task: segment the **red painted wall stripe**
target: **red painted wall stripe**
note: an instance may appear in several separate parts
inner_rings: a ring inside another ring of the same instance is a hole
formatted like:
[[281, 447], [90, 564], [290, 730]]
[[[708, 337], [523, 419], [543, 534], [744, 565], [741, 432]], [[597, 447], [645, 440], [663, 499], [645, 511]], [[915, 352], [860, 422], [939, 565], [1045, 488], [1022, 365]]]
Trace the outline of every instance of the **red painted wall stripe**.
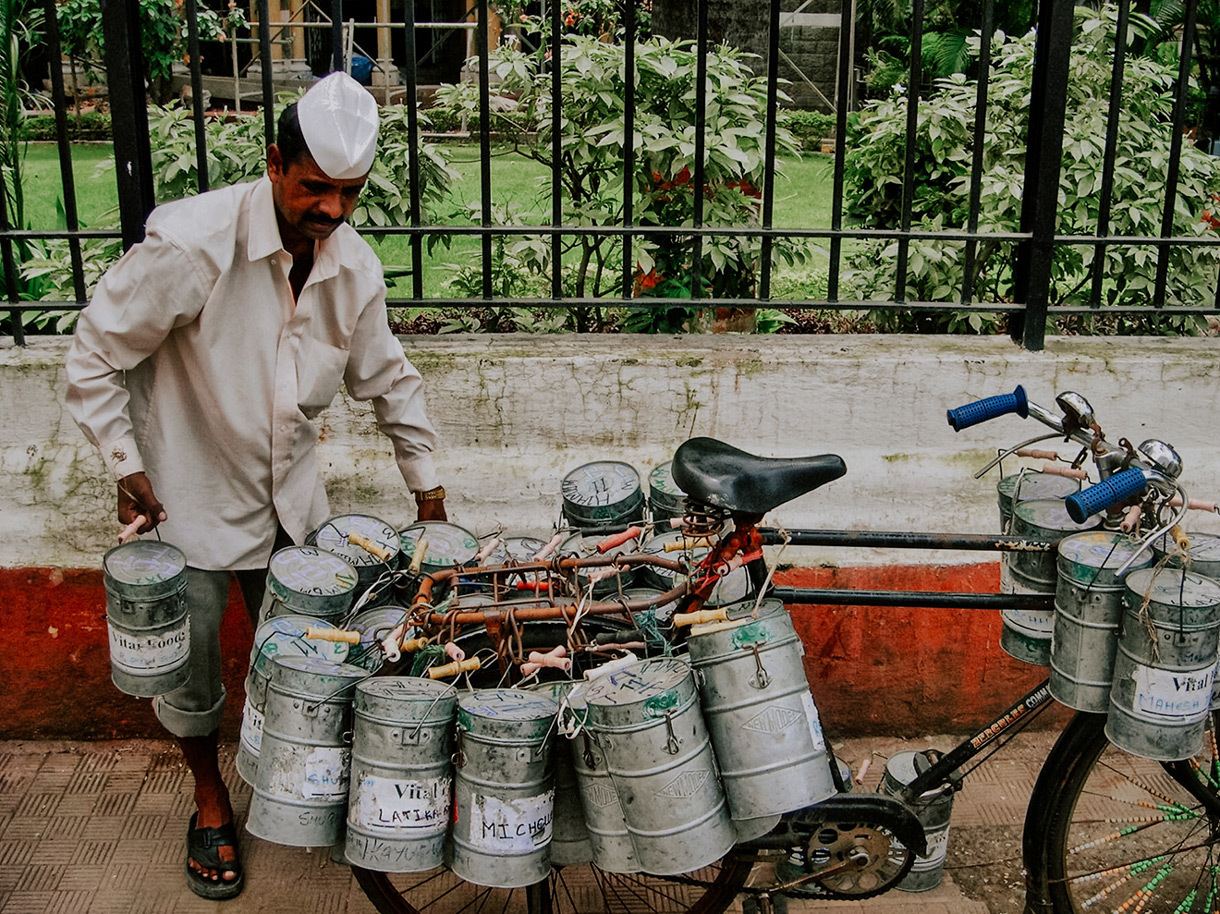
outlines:
[[[1001, 624], [997, 611], [809, 606], [790, 607], [806, 649], [805, 668], [830, 738], [872, 734], [916, 735], [966, 731], [982, 725], [1043, 678], [1047, 672], [1009, 659], [998, 647]], [[0, 568], [0, 675], [6, 700], [0, 739], [94, 739], [143, 738], [163, 735], [147, 700], [122, 695], [110, 682], [104, 587], [98, 569]], [[804, 587], [998, 592], [998, 564], [962, 566], [902, 566], [839, 568], [798, 568], [776, 573], [776, 583]], [[230, 696], [221, 736], [228, 741], [237, 739], [252, 632], [234, 585], [222, 634], [225, 682]]]

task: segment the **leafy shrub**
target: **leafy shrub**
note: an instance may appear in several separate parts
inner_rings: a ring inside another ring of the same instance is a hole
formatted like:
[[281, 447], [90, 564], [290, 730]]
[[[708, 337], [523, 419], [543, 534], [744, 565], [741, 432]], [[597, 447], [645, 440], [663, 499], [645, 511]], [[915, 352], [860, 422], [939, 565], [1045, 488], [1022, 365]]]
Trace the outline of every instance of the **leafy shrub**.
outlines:
[[[1122, 236], [1158, 236], [1165, 195], [1176, 66], [1143, 57], [1128, 58], [1119, 128], [1109, 233]], [[1116, 14], [1110, 6], [1097, 13], [1079, 6], [1072, 50], [1059, 196], [1059, 234], [1089, 235], [1098, 225], [1102, 159]], [[975, 93], [975, 83], [960, 74], [937, 81], [935, 93], [920, 102], [915, 144], [913, 224], [916, 229], [960, 228], [966, 224], [969, 204]], [[985, 131], [979, 226], [981, 232], [1019, 231], [1034, 50], [1034, 33], [1017, 38], [996, 34]], [[899, 223], [905, 146], [906, 96], [896, 90], [888, 98], [869, 103], [852, 122], [847, 157], [847, 198], [853, 214], [867, 227], [892, 229]], [[1060, 245], [1055, 248], [1051, 298], [1057, 304], [1087, 304], [1093, 270], [1103, 271], [1103, 305], [1148, 304], [1154, 287], [1157, 256], [1152, 246], [1111, 244], [1096, 263], [1092, 245]], [[913, 301], [952, 301], [961, 294], [965, 243], [915, 239], [910, 244], [906, 296]], [[1220, 182], [1220, 161], [1184, 143], [1172, 234], [1204, 237], [1216, 230], [1202, 216]], [[1220, 253], [1216, 247], [1175, 246], [1171, 249], [1167, 301], [1175, 305], [1197, 305], [1212, 295]], [[884, 300], [894, 296], [897, 241], [862, 244], [850, 261], [849, 281], [862, 299]], [[980, 241], [972, 279], [977, 299], [1009, 302], [1014, 296], [1014, 243]], [[917, 329], [992, 330], [996, 324], [975, 312], [949, 315]], [[1193, 329], [1191, 319], [1167, 318], [1161, 328]], [[892, 312], [879, 322], [907, 319]], [[977, 37], [970, 47], [977, 54]]]
[[802, 150], [813, 151], [820, 151], [823, 139], [835, 136], [836, 120], [834, 115], [814, 110], [790, 109], [779, 112], [778, 123], [790, 132]]
[[[692, 224], [696, 194], [703, 197], [703, 221], [705, 226], [745, 226], [758, 224], [764, 175], [763, 146], [766, 92], [764, 80], [754, 77], [738, 50], [718, 46], [707, 54], [706, 138], [703, 187], [694, 187], [696, 53], [692, 43], [653, 39], [636, 48], [634, 219], [640, 225], [679, 226]], [[564, 225], [614, 226], [623, 224], [622, 172], [625, 146], [624, 48], [589, 37], [569, 35], [562, 50], [561, 173]], [[517, 97], [515, 108], [497, 113], [497, 130], [517, 133], [522, 152], [549, 167], [552, 163], [550, 74], [544, 57], [501, 48], [491, 61], [502, 90]], [[694, 242], [682, 236], [651, 235], [635, 239], [632, 251], [637, 296], [691, 299]], [[702, 295], [751, 297], [762, 245], [757, 237], [720, 236], [704, 238], [701, 263]], [[570, 240], [568, 249], [578, 266], [572, 293], [580, 298], [617, 294], [621, 287], [621, 242], [608, 236], [583, 235]], [[640, 307], [626, 318], [627, 329], [666, 329], [689, 325], [698, 306], [674, 304], [666, 308]], [[775, 258], [791, 264], [805, 258], [806, 247], [798, 242], [776, 241]], [[445, 104], [456, 110], [473, 110], [478, 94], [459, 87], [445, 95]], [[777, 134], [777, 150], [795, 154], [797, 146], [790, 132], [782, 127]], [[549, 251], [544, 246], [532, 268], [548, 271]], [[537, 136], [525, 135], [536, 124]]]
[[[113, 138], [110, 115], [98, 112], [88, 112], [78, 115], [72, 115], [67, 118], [68, 136], [71, 141], [109, 141]], [[18, 133], [20, 139], [28, 141], [58, 141], [54, 116], [45, 114], [27, 115], [22, 121]]]

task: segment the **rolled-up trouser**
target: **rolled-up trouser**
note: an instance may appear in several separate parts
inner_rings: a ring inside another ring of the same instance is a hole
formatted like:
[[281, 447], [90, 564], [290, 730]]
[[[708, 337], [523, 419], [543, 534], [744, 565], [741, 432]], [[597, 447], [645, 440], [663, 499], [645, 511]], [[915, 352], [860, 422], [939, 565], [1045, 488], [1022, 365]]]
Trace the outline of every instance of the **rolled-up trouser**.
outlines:
[[[154, 713], [170, 733], [179, 737], [206, 736], [219, 727], [226, 697], [222, 676], [220, 629], [227, 603], [231, 576], [236, 577], [252, 627], [260, 615], [262, 604], [267, 598], [266, 588], [267, 568], [233, 572], [196, 569], [188, 566], [186, 570], [186, 602], [190, 625], [190, 677], [182, 686], [153, 700]], [[290, 538], [281, 528], [277, 534], [275, 550], [292, 544]]]

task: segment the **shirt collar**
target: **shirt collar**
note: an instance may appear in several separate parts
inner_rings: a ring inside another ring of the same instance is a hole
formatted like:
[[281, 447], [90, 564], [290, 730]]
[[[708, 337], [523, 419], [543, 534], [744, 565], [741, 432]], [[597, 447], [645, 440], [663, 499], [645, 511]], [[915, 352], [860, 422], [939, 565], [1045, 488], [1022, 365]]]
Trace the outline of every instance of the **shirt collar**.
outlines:
[[[255, 186], [251, 196], [247, 253], [252, 263], [284, 250], [277, 220], [270, 178], [265, 175]], [[315, 245], [315, 259], [308, 282], [325, 280], [338, 274], [341, 258], [340, 244], [348, 226], [341, 226], [331, 237]]]

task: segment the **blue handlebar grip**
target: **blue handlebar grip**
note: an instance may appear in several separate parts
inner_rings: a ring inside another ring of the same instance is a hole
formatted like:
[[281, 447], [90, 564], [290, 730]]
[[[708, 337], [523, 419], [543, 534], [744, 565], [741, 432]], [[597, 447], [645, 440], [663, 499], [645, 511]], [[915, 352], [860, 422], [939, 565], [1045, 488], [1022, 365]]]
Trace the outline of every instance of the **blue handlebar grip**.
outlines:
[[1018, 385], [1012, 394], [994, 396], [947, 411], [948, 424], [957, 432], [971, 426], [1006, 414], [1015, 413], [1025, 419], [1028, 415], [1028, 401], [1023, 387]]
[[1131, 468], [1113, 475], [1097, 484], [1065, 498], [1067, 511], [1072, 520], [1082, 524], [1089, 517], [1111, 507], [1143, 494], [1147, 488], [1147, 478], [1140, 468]]

